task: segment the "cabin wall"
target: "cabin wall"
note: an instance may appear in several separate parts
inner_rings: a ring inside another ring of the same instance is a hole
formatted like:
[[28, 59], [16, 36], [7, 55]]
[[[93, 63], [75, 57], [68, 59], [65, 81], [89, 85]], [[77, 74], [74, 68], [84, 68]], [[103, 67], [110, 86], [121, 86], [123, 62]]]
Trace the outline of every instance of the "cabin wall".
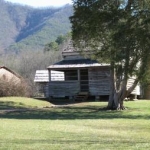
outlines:
[[[65, 80], [63, 81], [50, 81], [49, 83], [49, 87], [48, 92], [49, 90], [49, 96], [58, 97], [62, 97], [69, 96], [69, 97], [77, 95], [77, 93], [81, 92], [82, 91], [87, 91], [92, 96], [109, 96], [110, 92], [110, 72], [109, 67], [90, 67], [92, 68], [84, 69], [82, 68], [74, 70], [65, 70], [64, 72], [64, 76]], [[140, 89], [139, 84], [133, 91], [131, 94], [136, 95], [140, 95]], [[134, 81], [134, 78], [131, 78], [128, 83], [128, 86], [129, 88]]]
[[57, 97], [74, 96], [80, 91], [80, 85], [78, 81], [61, 81], [63, 82], [55, 81], [50, 81], [49, 84], [49, 96]]
[[108, 76], [110, 73], [108, 72], [110, 72], [108, 68], [104, 68], [102, 67], [100, 68], [89, 68], [89, 89], [90, 95], [96, 96], [105, 95], [109, 95], [110, 87], [110, 80]]
[[[132, 92], [131, 94], [136, 95], [141, 95], [140, 87], [139, 83]], [[134, 76], [132, 79], [131, 77], [128, 81], [127, 85], [127, 89], [132, 86], [132, 85], [135, 80]]]
[[150, 85], [148, 85], [150, 84], [146, 85], [144, 89], [143, 94], [144, 99], [150, 100]]
[[43, 97], [48, 98], [49, 96], [49, 86], [48, 88], [49, 83], [47, 82], [39, 82], [41, 83], [36, 83], [36, 92], [35, 96], [39, 97]]
[[65, 80], [66, 81], [74, 80], [78, 80], [78, 74], [77, 70], [68, 70], [64, 72]]
[[[105, 68], [101, 67], [102, 68], [90, 68], [89, 71], [89, 91], [91, 95], [101, 96], [104, 95], [109, 95], [110, 91], [110, 72], [109, 68]], [[135, 95], [139, 95], [141, 94], [140, 89], [140, 85], [137, 85], [134, 90], [133, 90], [131, 94]], [[127, 88], [128, 88], [133, 84], [134, 80], [134, 78], [130, 78], [128, 81]]]

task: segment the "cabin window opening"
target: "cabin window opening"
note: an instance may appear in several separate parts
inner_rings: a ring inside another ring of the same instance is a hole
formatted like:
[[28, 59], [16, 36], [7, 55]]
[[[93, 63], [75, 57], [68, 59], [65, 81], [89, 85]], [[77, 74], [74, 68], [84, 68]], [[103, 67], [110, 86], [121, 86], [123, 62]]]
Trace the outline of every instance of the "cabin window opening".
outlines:
[[80, 72], [80, 90], [83, 92], [88, 92], [89, 90], [89, 83], [88, 79], [89, 81], [88, 69], [81, 69]]
[[65, 72], [65, 81], [72, 80], [78, 80], [78, 74], [77, 70], [68, 70], [66, 71]]

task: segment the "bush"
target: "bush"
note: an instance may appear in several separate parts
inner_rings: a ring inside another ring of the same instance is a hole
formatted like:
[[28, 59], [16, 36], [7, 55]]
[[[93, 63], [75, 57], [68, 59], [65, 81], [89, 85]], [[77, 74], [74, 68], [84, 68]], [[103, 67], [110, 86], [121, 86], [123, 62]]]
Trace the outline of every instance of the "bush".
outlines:
[[30, 89], [29, 87], [24, 80], [20, 80], [19, 82], [15, 80], [11, 79], [12, 80], [8, 80], [0, 79], [0, 95], [1, 97], [8, 96], [24, 96], [29, 97], [30, 95]]

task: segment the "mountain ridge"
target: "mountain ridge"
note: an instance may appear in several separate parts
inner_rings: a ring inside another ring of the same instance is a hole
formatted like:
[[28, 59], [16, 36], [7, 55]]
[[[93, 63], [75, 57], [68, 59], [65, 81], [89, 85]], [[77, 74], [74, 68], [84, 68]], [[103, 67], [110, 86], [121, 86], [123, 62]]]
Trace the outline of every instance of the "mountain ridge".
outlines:
[[0, 23], [0, 49], [2, 49], [7, 52], [12, 51], [16, 52], [28, 49], [29, 50], [43, 49], [45, 45], [46, 44], [50, 42], [55, 40], [59, 35], [63, 35], [71, 31], [71, 27], [69, 19], [69, 16], [71, 16], [73, 12], [73, 10], [72, 5], [68, 4], [62, 7], [56, 8], [52, 7], [46, 8], [35, 8], [18, 4], [14, 4], [9, 2], [5, 2], [4, 0], [0, 0], [1, 9], [0, 10], [0, 20], [2, 20]]

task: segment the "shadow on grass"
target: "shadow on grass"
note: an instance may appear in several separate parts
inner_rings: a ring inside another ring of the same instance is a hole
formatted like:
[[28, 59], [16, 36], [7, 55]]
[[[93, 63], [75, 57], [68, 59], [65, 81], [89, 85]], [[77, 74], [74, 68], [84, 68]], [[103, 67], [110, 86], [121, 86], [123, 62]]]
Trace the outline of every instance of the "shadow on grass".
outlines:
[[85, 106], [81, 104], [82, 105], [75, 106], [75, 105], [63, 107], [52, 107], [39, 109], [37, 108], [26, 108], [21, 104], [20, 103], [19, 107], [14, 106], [17, 105], [13, 102], [0, 102], [0, 118], [15, 119], [49, 119], [54, 120], [61, 119], [59, 120], [76, 119], [120, 119], [150, 119], [150, 114], [140, 114], [140, 111], [136, 109], [132, 110], [129, 109], [124, 111], [109, 111], [103, 108], [106, 106], [100, 106], [102, 107], [95, 105], [96, 106], [85, 105]]
[[0, 110], [5, 110], [5, 109], [9, 110], [10, 109], [14, 109], [23, 108], [24, 106], [24, 104], [20, 102], [18, 103], [11, 101], [3, 102], [2, 100], [0, 103]]

